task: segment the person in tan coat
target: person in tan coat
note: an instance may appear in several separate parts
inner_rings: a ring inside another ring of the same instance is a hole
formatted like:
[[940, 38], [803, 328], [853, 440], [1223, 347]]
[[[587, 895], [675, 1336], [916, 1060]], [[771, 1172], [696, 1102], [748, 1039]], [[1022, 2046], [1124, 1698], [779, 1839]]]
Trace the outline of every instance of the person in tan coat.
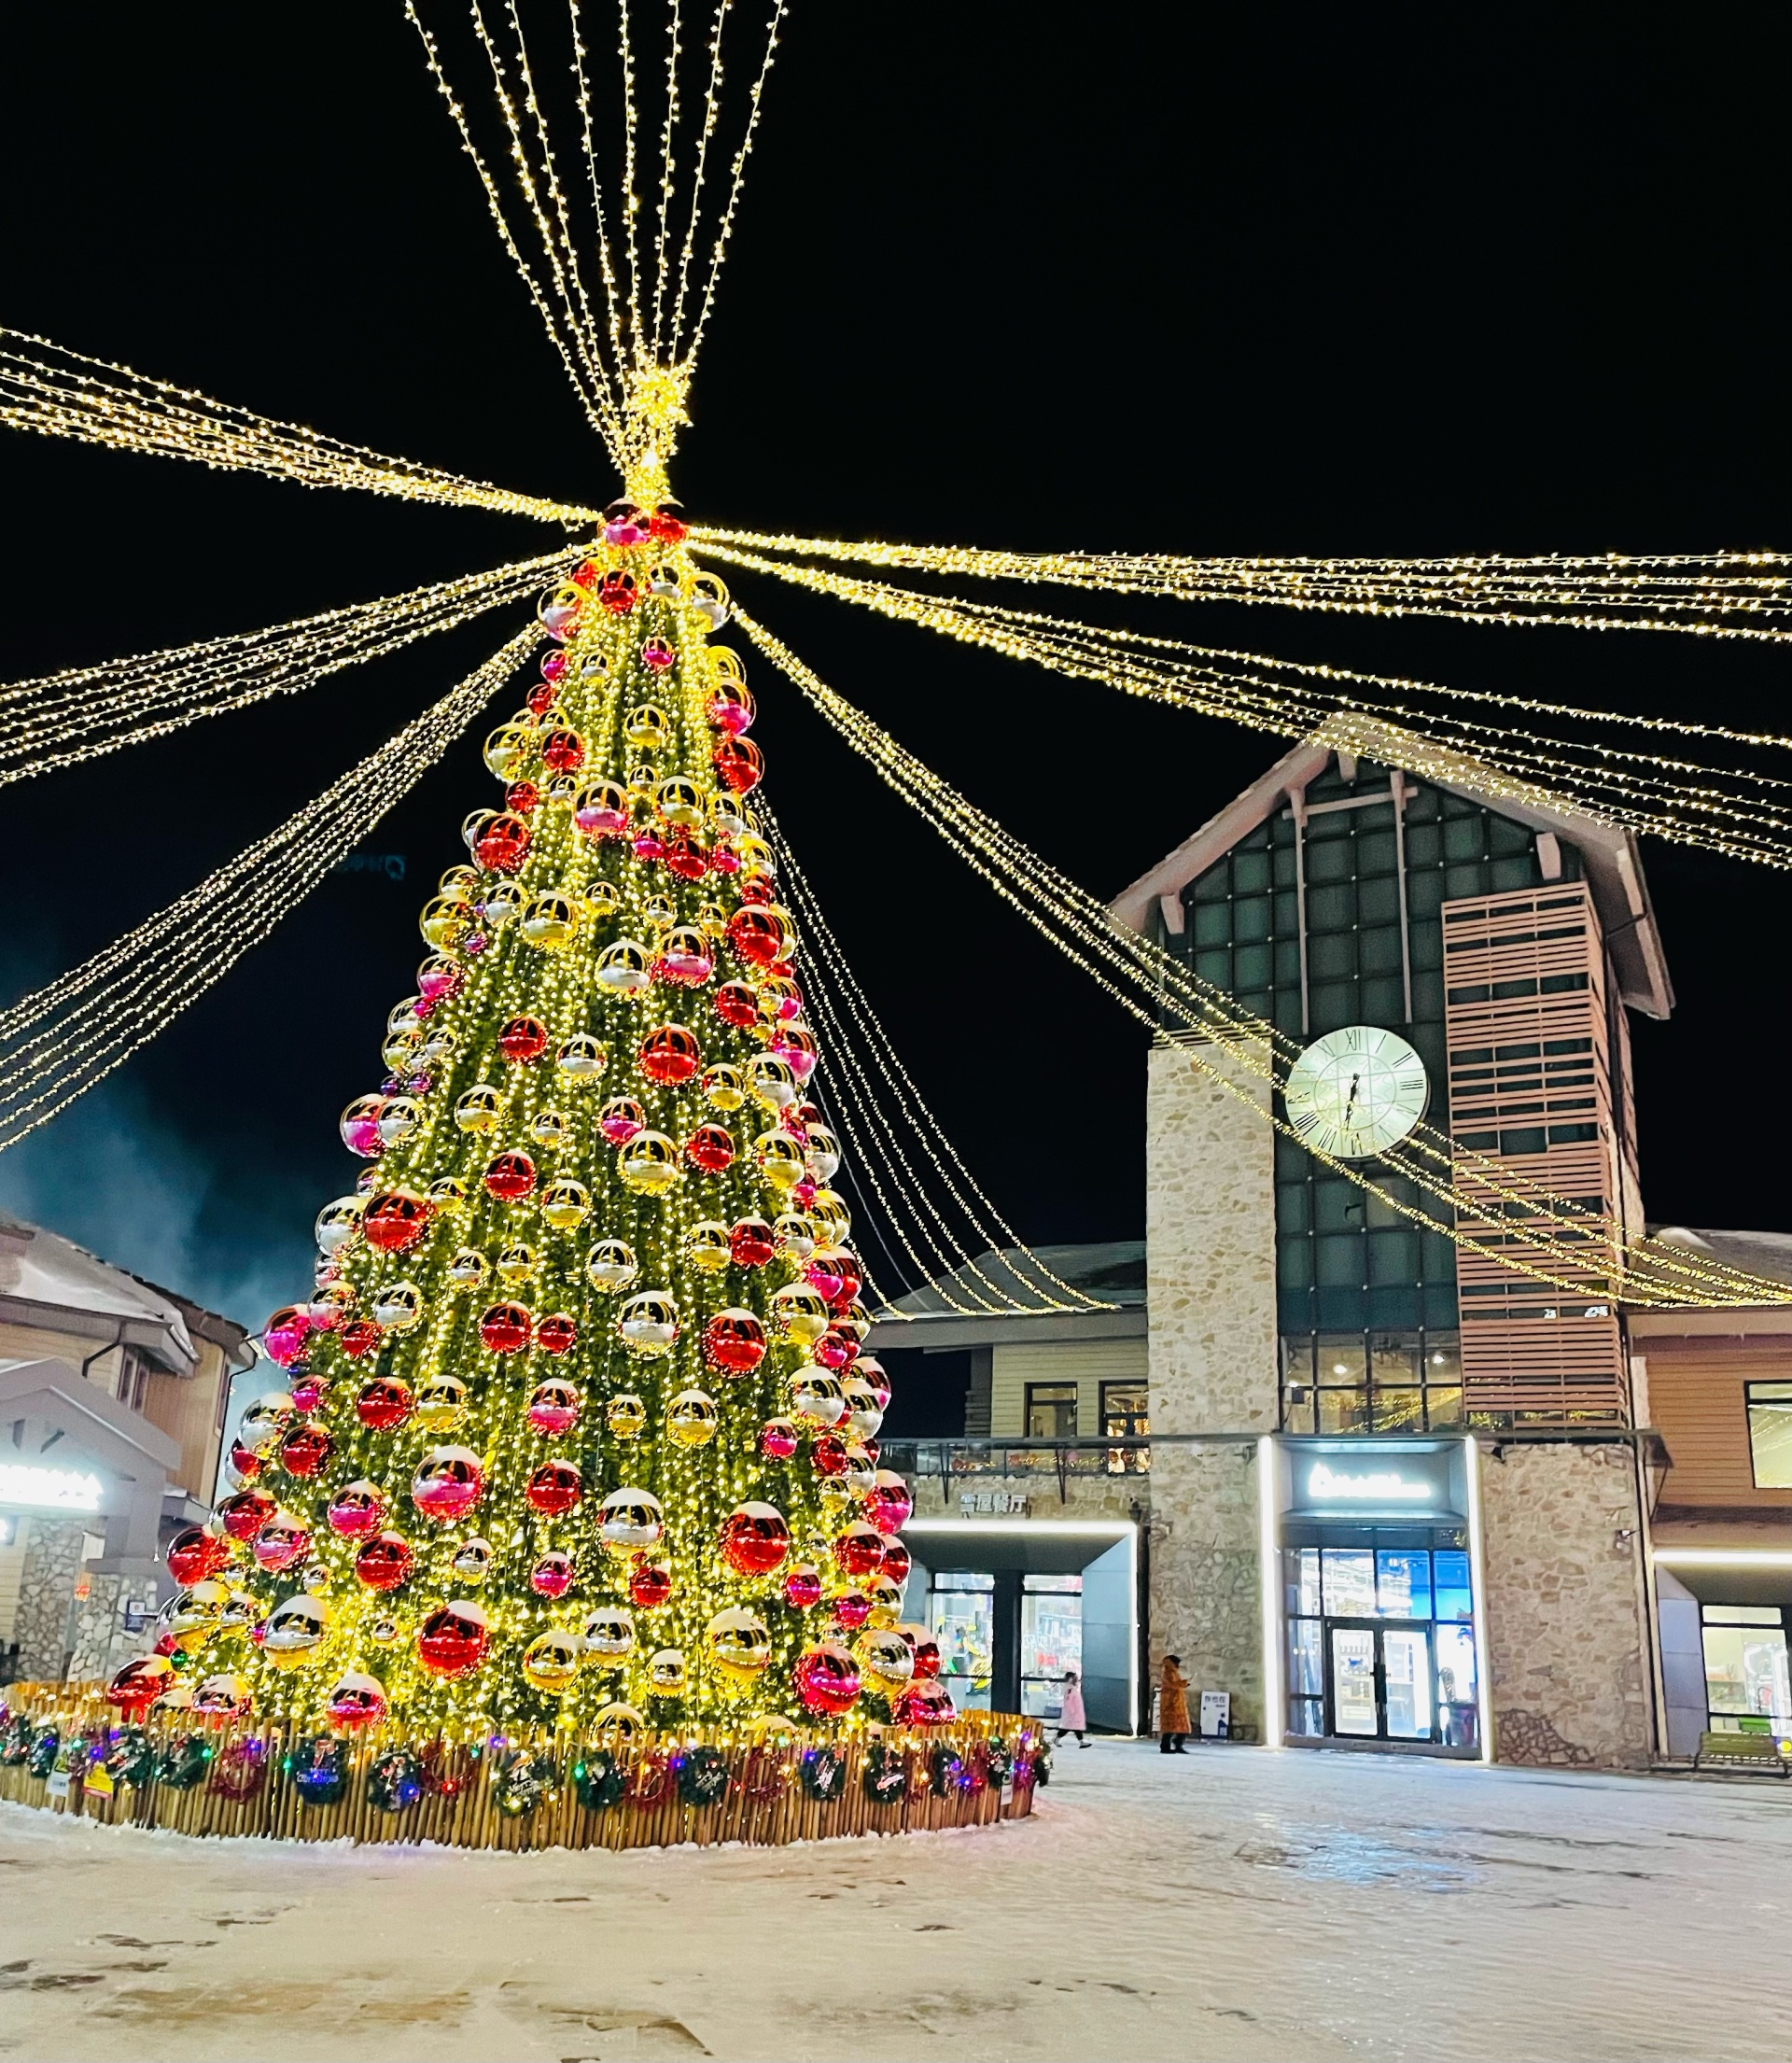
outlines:
[[1186, 1695], [1191, 1681], [1182, 1674], [1180, 1655], [1169, 1654], [1163, 1661], [1160, 1677], [1159, 1717], [1160, 1751], [1166, 1754], [1185, 1752], [1185, 1742], [1192, 1730]]

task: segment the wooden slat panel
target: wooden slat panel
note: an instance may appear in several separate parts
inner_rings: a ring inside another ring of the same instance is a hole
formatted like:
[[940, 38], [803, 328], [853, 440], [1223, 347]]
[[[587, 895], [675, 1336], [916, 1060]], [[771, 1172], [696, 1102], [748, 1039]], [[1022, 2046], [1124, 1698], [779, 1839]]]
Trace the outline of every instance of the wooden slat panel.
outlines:
[[[1444, 905], [1450, 1130], [1518, 1176], [1603, 1215], [1617, 1206], [1603, 940], [1586, 885], [1575, 883]], [[1585, 1294], [1536, 1282], [1477, 1253], [1459, 1251], [1458, 1275], [1465, 1404], [1469, 1410], [1568, 1414], [1622, 1414], [1626, 1396], [1623, 1341], [1617, 1315], [1602, 1293], [1609, 1281], [1603, 1236], [1589, 1226], [1585, 1270], [1552, 1259], [1551, 1271], [1583, 1286]], [[1487, 1199], [1486, 1214], [1459, 1213], [1459, 1227], [1490, 1246], [1523, 1252], [1525, 1238], [1459, 1152], [1452, 1170], [1460, 1189]], [[1548, 1144], [1541, 1152], [1503, 1156], [1481, 1139], [1552, 1126], [1593, 1125], [1594, 1139]], [[1543, 980], [1580, 976], [1581, 986], [1543, 992]], [[1504, 997], [1482, 992], [1502, 984], [1530, 990]], [[1545, 1045], [1582, 1043], [1580, 1051], [1549, 1054]]]
[[1645, 1349], [1650, 1417], [1663, 1435], [1671, 1459], [1660, 1498], [1669, 1505], [1792, 1507], [1792, 1489], [1759, 1488], [1755, 1484], [1747, 1433], [1744, 1383], [1758, 1381], [1792, 1382], [1792, 1340], [1782, 1335], [1756, 1339], [1651, 1335], [1636, 1343]]

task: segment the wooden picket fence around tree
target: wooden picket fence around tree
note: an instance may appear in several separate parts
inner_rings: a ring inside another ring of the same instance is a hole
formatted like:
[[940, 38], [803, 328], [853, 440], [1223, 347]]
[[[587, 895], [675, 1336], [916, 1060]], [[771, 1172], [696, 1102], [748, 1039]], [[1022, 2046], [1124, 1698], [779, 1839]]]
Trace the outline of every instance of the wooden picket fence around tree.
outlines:
[[[161, 1781], [92, 1789], [87, 1779], [126, 1722], [103, 1702], [100, 1685], [16, 1684], [0, 1692], [0, 1707], [58, 1732], [67, 1764], [86, 1743], [63, 1794], [52, 1795], [52, 1774], [33, 1775], [27, 1764], [0, 1761], [0, 1799], [96, 1820], [203, 1835], [452, 1845], [515, 1851], [735, 1843], [756, 1845], [986, 1825], [1029, 1817], [1043, 1744], [1041, 1726], [1011, 1716], [971, 1713], [928, 1730], [855, 1729], [838, 1735], [818, 1730], [705, 1725], [584, 1742], [539, 1730], [476, 1747], [428, 1743], [422, 1795], [401, 1810], [383, 1811], [371, 1799], [368, 1770], [385, 1751], [413, 1746], [387, 1726], [348, 1737], [343, 1794], [331, 1804], [308, 1801], [292, 1775], [291, 1757], [309, 1736], [287, 1729], [200, 1722], [189, 1711], [150, 1716], [141, 1729], [161, 1749], [198, 1733], [213, 1751], [204, 1776], [186, 1789]], [[505, 1757], [520, 1748], [553, 1756], [558, 1775], [533, 1808], [511, 1813], [498, 1803]], [[693, 1806], [679, 1796], [677, 1758], [699, 1747], [714, 1747], [727, 1762], [731, 1782], [716, 1803]], [[625, 1783], [623, 1796], [604, 1809], [581, 1804], [571, 1773], [583, 1752], [608, 1749]], [[903, 1793], [890, 1803], [874, 1802], [865, 1786], [866, 1759], [875, 1746], [905, 1767]], [[833, 1798], [816, 1798], [801, 1777], [806, 1756], [833, 1751], [844, 1759], [844, 1781]]]

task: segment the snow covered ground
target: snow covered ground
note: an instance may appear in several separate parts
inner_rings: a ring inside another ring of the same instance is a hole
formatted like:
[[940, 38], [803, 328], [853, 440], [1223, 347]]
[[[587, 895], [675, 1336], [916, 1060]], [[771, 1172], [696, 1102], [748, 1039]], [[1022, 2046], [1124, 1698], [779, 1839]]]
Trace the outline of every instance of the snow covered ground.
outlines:
[[0, 1808], [0, 2056], [35, 2059], [380, 2058], [382, 2063], [688, 2057], [950, 2059], [1784, 2058], [1792, 2053], [1792, 1784], [1528, 1774], [1388, 1758], [1207, 1747], [1176, 1761], [1127, 1743], [1065, 1752], [1036, 1819], [995, 1830], [777, 1850], [501, 1855], [188, 1841]]

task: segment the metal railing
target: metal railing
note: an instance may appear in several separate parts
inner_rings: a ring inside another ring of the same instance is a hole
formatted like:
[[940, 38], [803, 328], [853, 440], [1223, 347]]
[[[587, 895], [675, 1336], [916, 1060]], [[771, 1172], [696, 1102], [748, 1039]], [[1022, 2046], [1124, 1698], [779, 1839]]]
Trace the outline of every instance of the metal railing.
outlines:
[[1142, 1476], [1151, 1469], [1151, 1437], [1126, 1436], [1104, 1438], [1032, 1438], [970, 1437], [888, 1440], [882, 1443], [880, 1462], [910, 1478], [936, 1478], [947, 1494], [971, 1488], [977, 1479], [1044, 1477], [1056, 1481], [1061, 1502], [1067, 1497], [1071, 1479]]

